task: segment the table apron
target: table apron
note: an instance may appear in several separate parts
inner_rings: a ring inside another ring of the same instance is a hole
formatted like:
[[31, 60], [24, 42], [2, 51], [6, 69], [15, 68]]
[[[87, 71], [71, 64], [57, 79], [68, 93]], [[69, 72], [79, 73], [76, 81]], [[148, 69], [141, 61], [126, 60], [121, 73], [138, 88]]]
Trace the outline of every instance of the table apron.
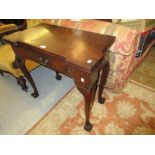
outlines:
[[75, 65], [70, 64], [66, 62], [66, 61], [50, 55], [44, 53], [39, 51], [31, 50], [27, 48], [19, 47], [17, 47], [16, 52], [17, 55], [21, 58], [25, 60], [28, 59], [32, 60], [40, 64], [53, 70], [58, 71], [58, 72], [68, 76], [74, 79], [76, 85], [79, 87], [83, 88], [87, 90], [90, 90], [94, 85], [98, 79], [99, 70], [101, 69], [101, 64], [98, 65], [100, 66], [95, 69], [97, 70], [90, 71], [86, 71]]

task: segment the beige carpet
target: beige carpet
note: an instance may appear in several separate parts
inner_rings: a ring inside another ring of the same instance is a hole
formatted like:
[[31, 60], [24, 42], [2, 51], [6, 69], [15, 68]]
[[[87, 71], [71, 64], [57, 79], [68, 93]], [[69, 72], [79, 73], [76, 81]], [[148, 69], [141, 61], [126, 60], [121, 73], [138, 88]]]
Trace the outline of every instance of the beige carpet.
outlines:
[[130, 79], [134, 82], [148, 88], [153, 89], [151, 90], [155, 91], [155, 47], [153, 47], [148, 55], [135, 71], [132, 75]]
[[141, 87], [130, 82], [129, 82], [123, 92], [119, 94], [112, 94], [108, 91], [104, 91], [106, 98], [106, 103], [103, 105], [99, 104], [96, 99], [93, 107], [91, 117], [91, 121], [94, 126], [91, 132], [89, 133], [84, 130], [83, 127], [85, 119], [84, 114], [84, 102], [83, 97], [77, 89], [75, 88], [64, 98], [43, 118], [26, 134], [41, 135], [79, 135], [83, 134], [85, 135], [89, 134], [94, 135], [101, 135], [105, 134], [112, 135], [112, 134], [116, 135], [121, 134], [121, 135], [128, 134], [128, 135], [133, 134], [155, 134], [155, 93], [147, 89]]

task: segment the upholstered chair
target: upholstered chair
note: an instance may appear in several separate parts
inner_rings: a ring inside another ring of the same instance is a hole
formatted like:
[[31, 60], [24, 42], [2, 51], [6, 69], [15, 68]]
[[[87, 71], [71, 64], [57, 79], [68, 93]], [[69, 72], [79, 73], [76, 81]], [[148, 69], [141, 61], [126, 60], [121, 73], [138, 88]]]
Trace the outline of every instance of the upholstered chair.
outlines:
[[[22, 72], [19, 68], [15, 68], [14, 69], [13, 64], [15, 60], [15, 55], [13, 50], [11, 46], [12, 45], [7, 44], [0, 38], [2, 40], [0, 40], [2, 44], [0, 46], [0, 73], [3, 77], [4, 73], [7, 73], [12, 75], [17, 79], [17, 83], [23, 88], [21, 89], [27, 91], [28, 87], [26, 85], [26, 80], [25, 80]], [[16, 31], [16, 25], [12, 24], [5, 25], [1, 24], [0, 27], [0, 36], [4, 36], [6, 34], [10, 34], [12, 32]], [[29, 72], [40, 65], [32, 61], [28, 60], [26, 62], [26, 66], [28, 70]]]
[[[3, 77], [4, 73], [7, 73], [12, 75], [17, 79], [17, 83], [22, 87], [22, 90], [27, 91], [28, 87], [26, 85], [26, 80], [24, 78], [22, 71], [18, 68], [15, 69], [13, 66], [13, 62], [15, 61], [15, 56], [14, 52], [12, 48], [9, 44], [4, 44], [6, 45], [1, 45], [0, 48], [0, 73]], [[26, 66], [28, 70], [29, 71], [31, 71], [40, 65], [32, 61], [28, 60], [26, 62]]]
[[4, 40], [3, 42], [2, 37], [6, 35], [7, 34], [9, 34], [15, 32], [17, 30], [17, 26], [14, 24], [4, 24], [0, 22], [0, 43], [3, 44], [4, 44]]

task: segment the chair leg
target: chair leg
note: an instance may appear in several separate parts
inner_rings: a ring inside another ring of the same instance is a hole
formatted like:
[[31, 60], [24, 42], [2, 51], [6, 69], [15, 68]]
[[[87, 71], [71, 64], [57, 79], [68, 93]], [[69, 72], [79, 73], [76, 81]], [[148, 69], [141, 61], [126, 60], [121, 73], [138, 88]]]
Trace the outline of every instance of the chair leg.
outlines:
[[17, 84], [18, 84], [22, 87], [22, 91], [23, 89], [26, 93], [28, 88], [28, 86], [27, 88], [26, 81], [23, 76], [19, 76], [21, 77], [17, 78]]
[[0, 37], [0, 42], [3, 46], [5, 43], [5, 41], [1, 38]]
[[2, 70], [0, 70], [1, 77], [2, 76], [4, 75]]
[[59, 74], [60, 73], [56, 71], [56, 78], [57, 80], [61, 80], [62, 76]]
[[[21, 76], [15, 79], [17, 79], [17, 84], [21, 86], [22, 87], [22, 91], [23, 89], [26, 93], [28, 88], [26, 84], [26, 79], [25, 81], [24, 76]], [[1, 69], [0, 71], [0, 75], [3, 76], [5, 75], [2, 73], [4, 73]]]

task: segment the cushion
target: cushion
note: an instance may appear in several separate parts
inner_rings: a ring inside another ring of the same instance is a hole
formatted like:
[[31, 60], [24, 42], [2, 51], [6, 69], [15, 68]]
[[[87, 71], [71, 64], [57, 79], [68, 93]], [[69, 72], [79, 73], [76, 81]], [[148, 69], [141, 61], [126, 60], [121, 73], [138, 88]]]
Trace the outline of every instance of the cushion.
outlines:
[[[9, 44], [4, 45], [0, 46], [0, 69], [4, 71], [10, 72], [12, 74], [16, 77], [19, 77], [23, 75], [22, 71], [19, 69], [14, 69], [12, 64], [15, 60], [15, 56], [14, 52], [12, 48]], [[26, 62], [26, 66], [28, 70], [29, 71], [30, 71], [39, 66], [39, 64], [37, 64], [37, 63], [30, 60], [27, 60]]]

